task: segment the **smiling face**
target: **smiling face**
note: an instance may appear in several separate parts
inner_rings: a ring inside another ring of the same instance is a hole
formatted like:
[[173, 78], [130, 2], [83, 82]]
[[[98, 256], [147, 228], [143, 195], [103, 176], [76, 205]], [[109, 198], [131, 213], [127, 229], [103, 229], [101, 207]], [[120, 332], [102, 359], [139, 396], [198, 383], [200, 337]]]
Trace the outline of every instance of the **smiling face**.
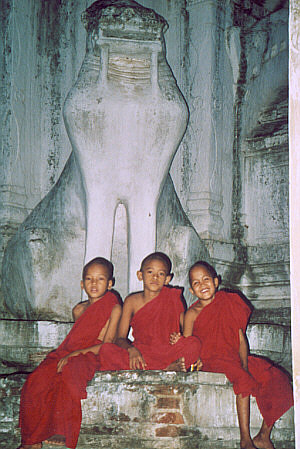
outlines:
[[111, 278], [110, 280], [108, 269], [104, 265], [98, 264], [92, 264], [87, 268], [84, 279], [81, 282], [81, 288], [84, 289], [87, 294], [90, 301], [94, 302], [101, 298], [106, 292], [112, 288], [113, 282]]
[[172, 276], [168, 273], [168, 268], [165, 263], [161, 260], [157, 259], [151, 259], [143, 265], [142, 271], [137, 272], [138, 279], [143, 282], [144, 286], [144, 290], [152, 293], [159, 293], [163, 286], [168, 284], [170, 281]]
[[210, 272], [203, 266], [200, 265], [193, 267], [190, 273], [190, 292], [203, 302], [208, 304], [214, 299], [215, 295], [219, 282], [217, 277], [213, 278]]

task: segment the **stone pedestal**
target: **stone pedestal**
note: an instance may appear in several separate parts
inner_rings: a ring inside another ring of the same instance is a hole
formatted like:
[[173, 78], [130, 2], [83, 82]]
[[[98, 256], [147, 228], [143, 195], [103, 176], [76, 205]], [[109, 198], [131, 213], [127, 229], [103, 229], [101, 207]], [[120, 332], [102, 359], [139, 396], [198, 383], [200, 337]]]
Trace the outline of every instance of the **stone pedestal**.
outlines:
[[[239, 430], [233, 390], [223, 374], [206, 373], [202, 372], [188, 373], [162, 372], [155, 371], [137, 372], [124, 371], [97, 373], [87, 388], [88, 398], [82, 401], [83, 419], [77, 449], [129, 449], [206, 449], [239, 448]], [[16, 447], [20, 437], [17, 427], [18, 419], [18, 399], [25, 376], [12, 376], [0, 381], [1, 412], [0, 417], [0, 449], [12, 449]], [[293, 409], [291, 409], [276, 422], [271, 436], [277, 449], [294, 449]], [[251, 433], [255, 435], [261, 424], [261, 417], [254, 400], [251, 400]], [[45, 448], [52, 447], [44, 444]]]

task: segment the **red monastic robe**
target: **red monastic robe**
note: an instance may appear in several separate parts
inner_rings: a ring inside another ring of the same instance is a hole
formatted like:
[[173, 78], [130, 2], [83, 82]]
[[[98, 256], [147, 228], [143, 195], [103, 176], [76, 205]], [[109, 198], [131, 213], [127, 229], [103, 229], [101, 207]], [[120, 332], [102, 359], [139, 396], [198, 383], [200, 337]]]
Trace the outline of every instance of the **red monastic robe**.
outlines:
[[200, 358], [203, 363], [203, 371], [224, 373], [233, 385], [234, 393], [244, 396], [253, 395], [256, 399], [258, 406], [267, 425], [270, 426], [293, 405], [293, 397], [292, 388], [288, 377], [285, 373], [268, 361], [260, 357], [254, 356], [248, 356], [248, 373], [242, 368], [239, 355], [239, 328], [245, 333], [251, 310], [238, 294], [219, 291], [212, 302], [201, 311], [194, 322], [193, 335], [199, 338], [201, 342]]
[[83, 349], [101, 343], [98, 337], [102, 329], [110, 317], [113, 307], [119, 302], [116, 296], [111, 292], [107, 292], [103, 297], [88, 307], [75, 323], [66, 338], [56, 350], [50, 353], [40, 365], [28, 376], [21, 393], [19, 424], [21, 428], [22, 444], [30, 445], [44, 441], [54, 435], [63, 435], [66, 439], [66, 447], [74, 449], [76, 447], [81, 425], [81, 399], [87, 398], [86, 389], [87, 382], [93, 378], [95, 371], [100, 368], [98, 358], [91, 352], [69, 358], [61, 373], [57, 373], [57, 364], [61, 358], [76, 350]]
[[[194, 337], [190, 337], [186, 339], [181, 339], [174, 345], [169, 345], [170, 334], [174, 332], [180, 332], [180, 315], [185, 309], [181, 296], [181, 289], [168, 287], [163, 287], [158, 296], [153, 299], [135, 313], [131, 321], [134, 341], [133, 344], [141, 353], [147, 365], [146, 370], [159, 370], [167, 368], [170, 364], [181, 357], [185, 357], [185, 363], [187, 368], [199, 358], [200, 345], [198, 339]], [[127, 350], [110, 343], [106, 343], [101, 348], [99, 353], [101, 370], [129, 370], [129, 355]]]

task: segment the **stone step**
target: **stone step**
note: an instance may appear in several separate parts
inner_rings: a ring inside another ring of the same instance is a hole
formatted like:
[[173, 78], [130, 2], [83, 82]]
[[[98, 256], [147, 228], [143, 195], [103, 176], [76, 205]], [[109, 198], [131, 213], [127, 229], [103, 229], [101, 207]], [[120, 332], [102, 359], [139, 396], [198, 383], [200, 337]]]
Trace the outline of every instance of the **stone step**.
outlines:
[[[98, 372], [88, 386], [88, 398], [82, 401], [83, 421], [77, 449], [198, 449], [225, 448], [230, 449], [239, 448], [239, 430], [235, 404], [235, 398], [231, 385], [224, 375], [204, 372], [183, 373], [152, 371]], [[20, 439], [18, 424], [19, 398], [21, 389], [26, 376], [18, 374], [0, 378], [0, 449], [14, 449], [18, 446]], [[291, 408], [275, 425], [271, 436], [277, 449], [294, 449], [294, 440], [293, 411]], [[255, 400], [251, 400], [251, 431], [254, 436], [261, 424], [261, 418]], [[58, 446], [43, 445], [46, 449]]]
[[[83, 412], [83, 419], [78, 448], [85, 449], [89, 447], [121, 449], [167, 449], [187, 448], [191, 449], [222, 448], [239, 448], [239, 429], [235, 403], [235, 397], [231, 385], [223, 374], [199, 372], [191, 373], [159, 372], [160, 371], [136, 372], [116, 372], [98, 373], [88, 387], [88, 398], [82, 402]], [[275, 425], [272, 435], [276, 448], [294, 448], [293, 410], [289, 410]], [[261, 417], [254, 398], [251, 402], [251, 430], [254, 436], [261, 426]]]
[[[0, 320], [0, 373], [6, 374], [13, 373], [17, 371], [30, 372], [40, 363], [48, 352], [58, 347], [71, 328], [72, 323], [63, 323], [43, 321]], [[251, 353], [269, 358], [274, 362], [280, 365], [291, 373], [291, 344], [290, 327], [280, 324], [266, 324], [266, 322], [249, 323], [247, 331]], [[9, 335], [14, 335], [13, 339], [6, 338]]]

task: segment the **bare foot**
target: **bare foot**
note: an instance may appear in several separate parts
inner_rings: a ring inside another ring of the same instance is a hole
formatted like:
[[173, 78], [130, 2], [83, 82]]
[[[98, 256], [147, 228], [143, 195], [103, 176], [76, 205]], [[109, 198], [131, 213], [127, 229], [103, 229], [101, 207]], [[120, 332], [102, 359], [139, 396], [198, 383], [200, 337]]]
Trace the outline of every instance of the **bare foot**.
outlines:
[[46, 444], [58, 446], [65, 446], [65, 437], [61, 435], [54, 435], [49, 438], [50, 439], [44, 440], [45, 445]]
[[182, 357], [178, 359], [170, 364], [164, 371], [173, 371], [182, 372], [186, 372], [185, 360], [184, 357]]
[[240, 447], [242, 449], [257, 449], [253, 443], [252, 440], [247, 440], [246, 442], [242, 442], [241, 440]]
[[275, 448], [272, 442], [269, 437], [265, 437], [259, 434], [253, 438], [253, 441], [255, 445], [258, 449], [275, 449]]

